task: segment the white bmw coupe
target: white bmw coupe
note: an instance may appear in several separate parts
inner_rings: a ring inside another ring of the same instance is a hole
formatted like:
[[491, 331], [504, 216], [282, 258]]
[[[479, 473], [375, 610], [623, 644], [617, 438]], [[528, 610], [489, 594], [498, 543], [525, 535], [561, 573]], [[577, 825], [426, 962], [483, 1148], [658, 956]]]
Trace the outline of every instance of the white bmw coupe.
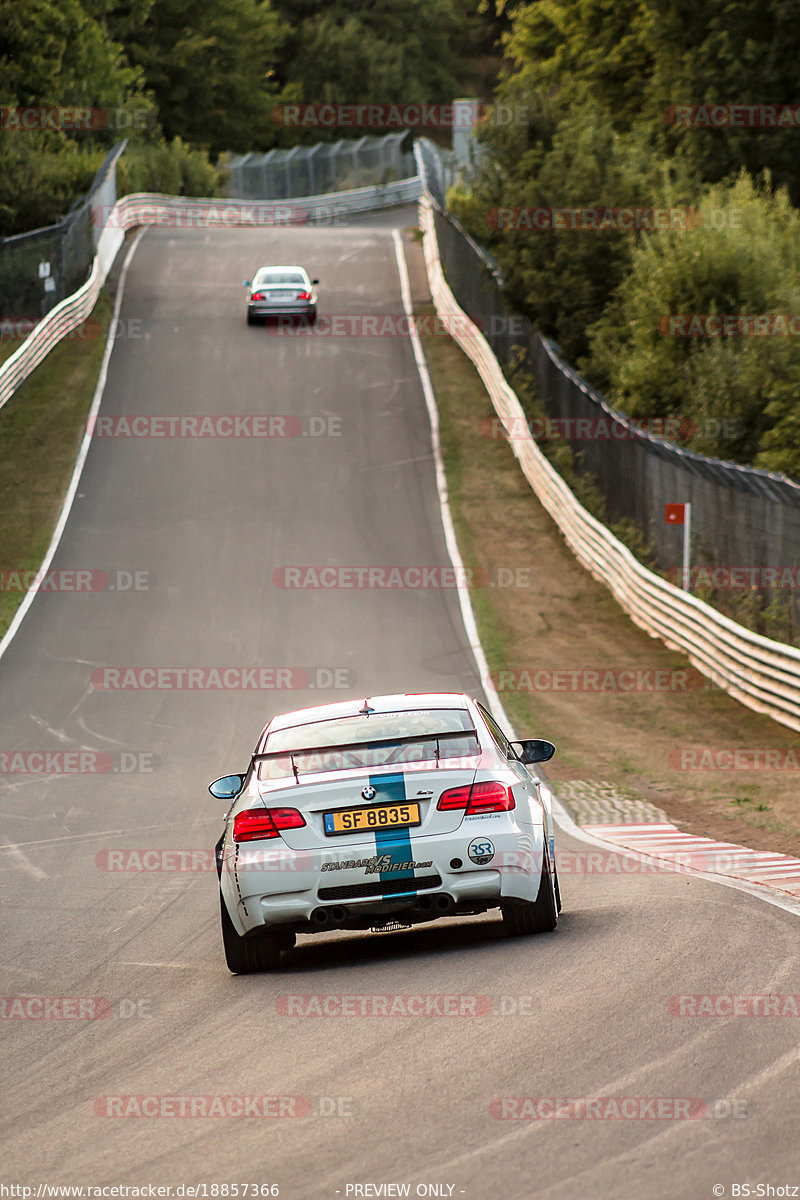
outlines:
[[550, 793], [529, 767], [553, 757], [555, 745], [539, 739], [511, 743], [484, 707], [463, 693], [382, 696], [309, 708], [277, 716], [264, 728], [246, 772], [219, 778], [208, 788], [215, 797], [231, 802], [217, 849], [223, 941], [227, 965], [234, 974], [275, 969], [300, 934], [315, 934], [338, 929], [388, 931], [443, 917], [481, 913], [499, 906], [507, 933], [518, 935], [554, 930], [560, 908]]

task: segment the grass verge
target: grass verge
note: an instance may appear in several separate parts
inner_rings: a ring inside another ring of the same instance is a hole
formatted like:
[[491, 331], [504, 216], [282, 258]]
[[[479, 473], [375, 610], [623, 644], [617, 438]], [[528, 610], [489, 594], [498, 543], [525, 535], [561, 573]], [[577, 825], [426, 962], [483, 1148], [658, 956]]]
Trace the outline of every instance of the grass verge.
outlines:
[[92, 336], [81, 338], [82, 326], [71, 336], [60, 341], [0, 411], [0, 571], [11, 573], [0, 575], [0, 637], [5, 633], [24, 595], [24, 573], [38, 570], [49, 543], [69, 484], [100, 369], [111, 312], [111, 302], [105, 293], [101, 293], [88, 326]]

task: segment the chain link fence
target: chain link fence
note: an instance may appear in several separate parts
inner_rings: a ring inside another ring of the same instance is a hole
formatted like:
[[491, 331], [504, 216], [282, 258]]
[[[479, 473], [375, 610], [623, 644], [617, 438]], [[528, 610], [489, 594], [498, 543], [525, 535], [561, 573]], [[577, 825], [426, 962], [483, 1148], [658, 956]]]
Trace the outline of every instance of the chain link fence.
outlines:
[[269, 151], [229, 157], [219, 165], [228, 175], [226, 192], [229, 197], [253, 200], [276, 200], [319, 195], [391, 182], [415, 176], [417, 171], [409, 132], [403, 131], [380, 137], [365, 137]]
[[800, 486], [787, 477], [698, 455], [642, 428], [608, 405], [604, 397], [560, 358], [556, 344], [540, 336], [525, 317], [509, 312], [504, 303], [502, 277], [496, 262], [443, 208], [442, 176], [435, 166], [436, 146], [417, 144], [417, 158], [424, 181], [435, 201], [435, 225], [445, 277], [459, 304], [483, 332], [505, 372], [522, 363], [535, 377], [537, 395], [551, 424], [549, 429], [539, 413], [527, 413], [534, 436], [554, 437], [571, 448], [578, 471], [593, 476], [605, 501], [605, 523], [630, 522], [641, 531], [661, 572], [680, 583], [682, 563], [682, 528], [665, 524], [666, 503], [692, 503], [691, 589], [769, 637], [800, 643]]
[[67, 215], [55, 225], [0, 240], [0, 323], [9, 323], [12, 336], [19, 330], [18, 321], [36, 323], [59, 302], [76, 291], [87, 279], [103, 224], [96, 219], [98, 213], [108, 213], [116, 202], [116, 164], [128, 141], [124, 141], [117, 144], [104, 159], [87, 194], [76, 201]]

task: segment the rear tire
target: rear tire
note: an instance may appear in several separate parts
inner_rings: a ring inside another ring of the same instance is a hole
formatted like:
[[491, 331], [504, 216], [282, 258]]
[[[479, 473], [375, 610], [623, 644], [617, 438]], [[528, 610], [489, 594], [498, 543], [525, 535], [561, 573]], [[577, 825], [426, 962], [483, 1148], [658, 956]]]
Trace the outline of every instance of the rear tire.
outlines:
[[248, 309], [247, 316], [247, 324], [251, 326], [259, 323], [259, 319], [251, 312]]
[[500, 905], [505, 929], [510, 936], [523, 936], [552, 931], [557, 927], [559, 906], [554, 885], [554, 878], [551, 874], [548, 857], [545, 853], [543, 862], [538, 895], [534, 902], [519, 900], [506, 900]]
[[274, 970], [279, 966], [282, 949], [292, 948], [286, 938], [270, 931], [249, 937], [242, 937], [236, 932], [227, 909], [224, 899], [220, 892], [221, 922], [223, 943], [226, 961], [229, 970], [235, 974], [246, 974]]

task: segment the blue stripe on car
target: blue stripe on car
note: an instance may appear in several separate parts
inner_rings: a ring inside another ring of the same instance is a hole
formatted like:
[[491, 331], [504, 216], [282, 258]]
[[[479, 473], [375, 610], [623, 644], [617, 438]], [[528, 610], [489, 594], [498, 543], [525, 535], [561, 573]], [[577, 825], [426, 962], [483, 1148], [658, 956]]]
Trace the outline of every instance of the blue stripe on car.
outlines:
[[[409, 829], [396, 829], [388, 828], [375, 830], [376, 853], [380, 857], [388, 854], [392, 864], [413, 861], [413, 854]], [[405, 779], [403, 773], [399, 774], [371, 776], [370, 783], [377, 793], [374, 803], [402, 803], [406, 801]], [[403, 886], [404, 881], [413, 881], [415, 877], [414, 869], [401, 871], [380, 871], [381, 882], [389, 881], [398, 883], [397, 895], [416, 894], [417, 890], [414, 886]]]

